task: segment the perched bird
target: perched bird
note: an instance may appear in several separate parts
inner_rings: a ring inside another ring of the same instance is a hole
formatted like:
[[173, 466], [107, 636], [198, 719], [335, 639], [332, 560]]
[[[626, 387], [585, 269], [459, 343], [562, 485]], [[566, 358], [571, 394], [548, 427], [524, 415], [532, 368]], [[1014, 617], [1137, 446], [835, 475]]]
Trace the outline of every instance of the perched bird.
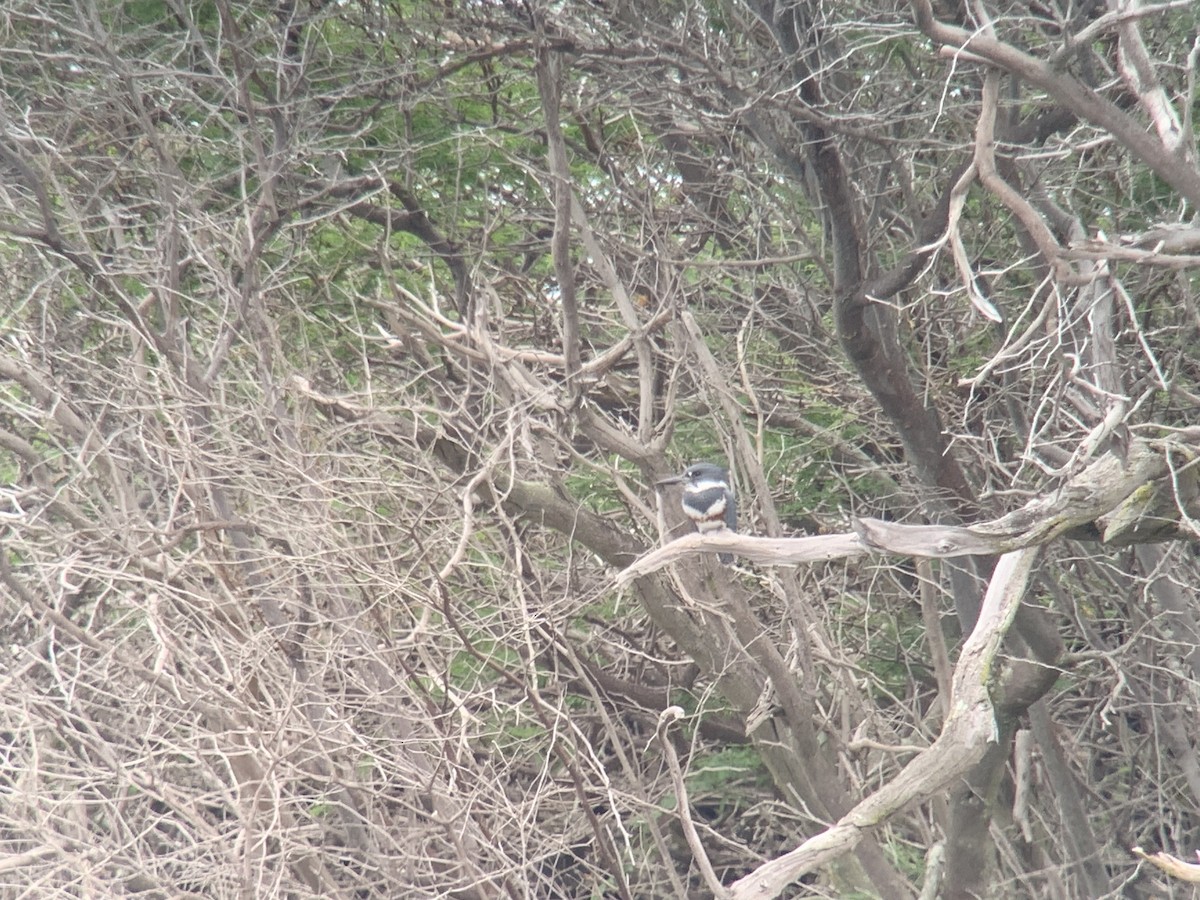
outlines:
[[[737, 521], [735, 492], [726, 469], [712, 463], [702, 462], [691, 465], [683, 474], [659, 481], [656, 486], [683, 484], [682, 505], [683, 511], [695, 524], [698, 532], [707, 533], [725, 530], [735, 531]], [[734, 556], [727, 553], [718, 553], [718, 560], [725, 565], [732, 564]]]

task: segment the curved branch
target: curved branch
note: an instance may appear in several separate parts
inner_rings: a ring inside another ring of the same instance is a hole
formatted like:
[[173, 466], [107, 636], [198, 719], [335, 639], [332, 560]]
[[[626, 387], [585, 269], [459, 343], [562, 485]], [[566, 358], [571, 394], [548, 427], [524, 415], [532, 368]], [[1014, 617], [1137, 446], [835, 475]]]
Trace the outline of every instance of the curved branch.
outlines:
[[997, 727], [989, 687], [996, 675], [993, 666], [998, 648], [1020, 605], [1041, 549], [1034, 547], [1004, 555], [997, 564], [974, 630], [964, 646], [954, 673], [951, 711], [937, 740], [914, 759], [888, 784], [858, 804], [834, 826], [812, 837], [793, 850], [765, 864], [733, 884], [730, 897], [760, 900], [777, 896], [796, 878], [852, 850], [867, 833], [913, 801], [926, 799], [968, 771], [983, 758], [989, 744], [997, 739]]
[[931, 39], [959, 53], [980, 58], [1037, 86], [1057, 102], [1083, 119], [1112, 135], [1123, 147], [1149, 167], [1195, 206], [1200, 206], [1200, 171], [1149, 135], [1140, 124], [1113, 103], [1090, 89], [1074, 76], [993, 37], [944, 23], [935, 18], [930, 0], [911, 0], [914, 18], [919, 29]]

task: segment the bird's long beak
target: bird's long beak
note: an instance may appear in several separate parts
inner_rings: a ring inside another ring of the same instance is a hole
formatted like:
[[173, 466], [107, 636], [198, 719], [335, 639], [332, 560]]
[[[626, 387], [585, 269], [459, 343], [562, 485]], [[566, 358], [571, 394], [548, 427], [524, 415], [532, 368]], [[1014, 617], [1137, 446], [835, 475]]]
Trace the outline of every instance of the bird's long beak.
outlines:
[[655, 482], [655, 488], [659, 487], [669, 485], [682, 483], [685, 480], [683, 475], [675, 475]]

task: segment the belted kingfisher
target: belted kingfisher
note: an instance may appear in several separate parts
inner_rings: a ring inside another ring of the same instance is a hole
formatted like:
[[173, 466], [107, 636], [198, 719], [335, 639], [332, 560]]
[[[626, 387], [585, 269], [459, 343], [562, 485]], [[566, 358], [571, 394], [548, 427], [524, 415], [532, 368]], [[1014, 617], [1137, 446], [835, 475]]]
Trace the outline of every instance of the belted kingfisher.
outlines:
[[[698, 532], [705, 533], [725, 530], [736, 531], [736, 497], [726, 469], [712, 463], [702, 462], [691, 465], [682, 475], [664, 479], [656, 483], [656, 487], [673, 484], [683, 484], [682, 505], [683, 511], [695, 524]], [[724, 565], [732, 564], [734, 558], [732, 554], [718, 553], [718, 560]]]

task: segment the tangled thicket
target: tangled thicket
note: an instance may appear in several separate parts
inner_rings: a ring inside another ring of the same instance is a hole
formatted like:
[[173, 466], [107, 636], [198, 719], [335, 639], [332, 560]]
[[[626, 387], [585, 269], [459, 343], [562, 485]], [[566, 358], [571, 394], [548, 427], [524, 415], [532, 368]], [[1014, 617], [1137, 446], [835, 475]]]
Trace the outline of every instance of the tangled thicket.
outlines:
[[650, 487], [685, 461], [727, 459], [739, 482], [742, 531], [773, 536], [844, 532], [849, 515], [952, 526], [992, 520], [1071, 485], [1096, 459], [1151, 447], [1166, 473], [1119, 496], [1098, 523], [1046, 529], [1041, 561], [990, 682], [996, 737], [962, 778], [914, 785], [914, 801], [875, 823], [850, 852], [790, 872], [807, 896], [910, 896], [937, 879], [944, 896], [1187, 896], [1168, 876], [1136, 867], [1134, 844], [1189, 857], [1199, 845], [1196, 431], [1200, 189], [1193, 125], [1200, 19], [1191, 4], [704, 0], [439, 4], [140, 0], [132, 3], [11, 2], [0, 18], [0, 335], [0, 576], [6, 623], [0, 669], [0, 882], [5, 896], [683, 897], [713, 894], [804, 842], [897, 778], [937, 737], [950, 710], [951, 663], [978, 613], [994, 557], [927, 562], [881, 554], [808, 566], [717, 568], [706, 553], [619, 587], [614, 574], [684, 528], [674, 495]]

